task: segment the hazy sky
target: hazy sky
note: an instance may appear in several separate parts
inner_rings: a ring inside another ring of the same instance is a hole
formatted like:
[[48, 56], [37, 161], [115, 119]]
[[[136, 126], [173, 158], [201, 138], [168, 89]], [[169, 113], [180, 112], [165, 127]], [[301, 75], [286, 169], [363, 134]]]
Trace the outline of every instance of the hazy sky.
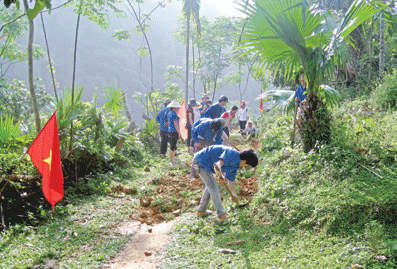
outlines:
[[235, 1], [231, 0], [202, 0], [201, 3], [202, 7], [203, 6], [207, 5], [219, 10], [221, 12], [228, 16], [242, 16], [244, 15], [235, 8], [239, 5], [232, 3]]

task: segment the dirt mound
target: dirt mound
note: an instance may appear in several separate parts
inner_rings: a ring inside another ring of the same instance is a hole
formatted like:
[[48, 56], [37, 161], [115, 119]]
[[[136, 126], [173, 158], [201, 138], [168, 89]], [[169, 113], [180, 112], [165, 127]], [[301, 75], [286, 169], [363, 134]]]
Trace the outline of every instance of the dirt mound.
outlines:
[[254, 175], [248, 178], [241, 178], [238, 180], [238, 184], [241, 186], [240, 190], [238, 194], [240, 198], [252, 199], [253, 195], [258, 191], [257, 177], [255, 173]]
[[[150, 184], [157, 186], [156, 194], [152, 195], [152, 196], [140, 197], [140, 206], [138, 211], [130, 215], [131, 219], [136, 220], [149, 225], [162, 222], [172, 218], [178, 215], [183, 211], [194, 211], [199, 203], [203, 191], [205, 186], [199, 178], [191, 179], [189, 175], [176, 175], [171, 172], [168, 176], [157, 180], [153, 180]], [[250, 201], [255, 193], [258, 191], [257, 178], [255, 174], [249, 178], [244, 178], [238, 177], [238, 183], [240, 186], [240, 190], [238, 194], [240, 199], [245, 199]], [[223, 188], [219, 181], [218, 183], [221, 189]]]

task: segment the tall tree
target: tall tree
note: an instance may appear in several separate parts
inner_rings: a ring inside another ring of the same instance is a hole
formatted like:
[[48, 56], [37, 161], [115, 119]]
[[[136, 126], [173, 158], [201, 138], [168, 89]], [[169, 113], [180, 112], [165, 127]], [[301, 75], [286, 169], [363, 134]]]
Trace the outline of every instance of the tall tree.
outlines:
[[[148, 13], [142, 13], [141, 6], [144, 2], [141, 0], [136, 0], [136, 5], [133, 5], [133, 0], [127, 0], [128, 5], [127, 7], [127, 11], [133, 19], [135, 21], [138, 23], [138, 26], [134, 28], [134, 31], [143, 37], [143, 41], [146, 45], [140, 46], [137, 50], [133, 49], [135, 53], [139, 58], [140, 64], [139, 73], [140, 81], [145, 88], [147, 88], [147, 94], [144, 96], [147, 96], [145, 107], [146, 107], [146, 112], [149, 116], [150, 112], [156, 111], [153, 96], [155, 88], [154, 85], [154, 69], [153, 56], [152, 51], [147, 33], [150, 27], [146, 22], [151, 19], [152, 13], [160, 7], [165, 7], [166, 3], [171, 1], [169, 0], [162, 0], [158, 2], [152, 10]], [[150, 76], [149, 81], [150, 85], [148, 86], [142, 78], [142, 60], [147, 54], [149, 55], [150, 69]], [[130, 32], [126, 30], [116, 30], [113, 36], [116, 40], [125, 40], [128, 42], [132, 36]], [[135, 93], [142, 96], [139, 92]]]
[[196, 23], [197, 27], [197, 31], [200, 35], [201, 34], [201, 30], [199, 14], [200, 8], [201, 0], [183, 0], [183, 14], [186, 20], [186, 58], [185, 69], [186, 67], [185, 74], [185, 103], [188, 104], [188, 100], [189, 78], [189, 50], [190, 30], [190, 18], [193, 17]]
[[[205, 16], [200, 18], [201, 36], [199, 39], [195, 38], [195, 47], [197, 51], [197, 55], [194, 60], [194, 67], [193, 80], [197, 79], [201, 81], [204, 93], [209, 94], [214, 98], [216, 91], [236, 79], [236, 73], [232, 71], [226, 72], [227, 68], [232, 64], [232, 52], [231, 48], [238, 39], [238, 34], [240, 33], [243, 22], [241, 18], [220, 16], [211, 21]], [[186, 84], [186, 78], [182, 73], [182, 67], [174, 66], [168, 66], [165, 76], [169, 79], [175, 77], [180, 78]], [[178, 29], [175, 35], [184, 45], [186, 41], [186, 26], [185, 19], [178, 20]], [[197, 30], [193, 28], [190, 30], [191, 36], [197, 36]]]
[[[248, 16], [244, 29], [242, 43], [260, 58], [256, 67], [258, 75], [263, 76], [266, 71], [272, 71], [276, 74], [284, 73], [287, 79], [291, 79], [303, 68], [308, 83], [306, 100], [302, 106], [299, 120], [304, 140], [304, 148], [306, 152], [313, 148], [318, 141], [328, 142], [330, 138], [330, 118], [326, 104], [336, 104], [335, 91], [329, 87], [321, 86], [326, 77], [334, 76], [335, 65], [342, 65], [345, 59], [341, 55], [340, 50], [349, 39], [350, 33], [373, 15], [377, 11], [376, 7], [363, 0], [355, 0], [350, 7], [336, 29], [330, 31], [324, 28], [322, 23], [326, 15], [321, 13], [314, 7], [309, 8], [306, 0], [270, 0], [266, 1], [254, 0], [247, 4], [247, 0], [240, 0], [241, 11]], [[289, 105], [293, 105], [292, 97]]]
[[[29, 88], [32, 100], [36, 126], [36, 131], [38, 134], [41, 130], [40, 116], [39, 113], [37, 100], [35, 91], [34, 87], [33, 68], [33, 46], [34, 30], [34, 26], [33, 19], [28, 16], [29, 24], [29, 30], [28, 49], [27, 47], [28, 55], [28, 66]], [[29, 5], [27, 0], [23, 0], [25, 11], [27, 14], [29, 11]]]

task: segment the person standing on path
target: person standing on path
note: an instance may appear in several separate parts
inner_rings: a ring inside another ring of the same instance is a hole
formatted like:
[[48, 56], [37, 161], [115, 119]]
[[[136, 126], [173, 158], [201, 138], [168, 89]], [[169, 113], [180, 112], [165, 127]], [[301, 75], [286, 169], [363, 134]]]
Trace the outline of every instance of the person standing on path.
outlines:
[[196, 116], [198, 116], [194, 113], [195, 109], [199, 107], [199, 105], [196, 101], [195, 99], [190, 99], [190, 100], [187, 111], [187, 122], [186, 127], [188, 131], [187, 144], [188, 149], [188, 153], [194, 153], [194, 147], [191, 133], [194, 122], [198, 121], [196, 120]]
[[207, 94], [203, 94], [201, 98], [202, 99], [200, 111], [201, 117], [202, 119], [204, 116], [204, 114], [209, 107], [210, 107], [209, 100], [209, 96]]
[[167, 106], [167, 105], [171, 103], [171, 99], [166, 99], [164, 102], [164, 107], [161, 109], [156, 117], [156, 119], [160, 126], [160, 133], [161, 143], [160, 150], [160, 154], [162, 158], [165, 158], [167, 150], [168, 142], [168, 123], [167, 114], [168, 114], [170, 110]]
[[235, 191], [235, 178], [238, 169], [249, 165], [253, 167], [256, 167], [258, 163], [258, 157], [252, 148], [242, 151], [238, 151], [230, 147], [222, 145], [214, 145], [203, 149], [195, 154], [192, 165], [192, 170], [197, 171], [202, 181], [206, 186], [197, 211], [197, 216], [200, 217], [211, 214], [206, 210], [210, 199], [211, 199], [217, 212], [217, 214], [219, 221], [226, 221], [228, 217], [222, 203], [218, 185], [214, 176], [215, 170], [221, 171], [221, 179], [226, 181], [233, 195], [232, 199], [234, 203], [239, 201]]
[[180, 136], [181, 138], [179, 122], [179, 115], [178, 117], [177, 112], [181, 106], [176, 101], [172, 101], [167, 107], [171, 110], [170, 111], [167, 116], [168, 122], [169, 122], [168, 129], [170, 145], [170, 158], [171, 162], [177, 162], [175, 155], [177, 147], [177, 142], [179, 138]]
[[245, 136], [245, 134], [243, 131], [245, 130], [246, 124], [249, 119], [248, 107], [247, 109], [245, 103], [246, 102], [241, 102], [238, 117], [239, 122], [240, 130], [242, 136]]
[[225, 119], [226, 123], [224, 129], [223, 129], [227, 136], [230, 137], [230, 130], [233, 129], [232, 121], [234, 118], [237, 112], [238, 108], [237, 106], [233, 106], [231, 110], [229, 111], [224, 112], [221, 116], [221, 118]]
[[224, 95], [222, 95], [219, 99], [217, 104], [211, 105], [204, 114], [204, 117], [213, 119], [220, 118], [221, 114], [227, 110], [223, 107], [228, 103], [228, 98]]

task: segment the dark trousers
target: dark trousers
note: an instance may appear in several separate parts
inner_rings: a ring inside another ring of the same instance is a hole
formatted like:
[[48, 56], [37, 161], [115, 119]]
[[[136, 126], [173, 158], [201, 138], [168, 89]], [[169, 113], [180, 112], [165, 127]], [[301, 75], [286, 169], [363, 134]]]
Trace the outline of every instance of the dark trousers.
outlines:
[[230, 127], [224, 127], [223, 130], [227, 135], [229, 137], [230, 137], [229, 128]]
[[[240, 129], [241, 131], [245, 130], [246, 125], [247, 121], [239, 121]], [[246, 134], [244, 133], [240, 133], [244, 136]]]
[[188, 147], [193, 147], [194, 142], [192, 140], [192, 133], [191, 135], [192, 128], [189, 126], [187, 126], [188, 134], [187, 140], [186, 142]]
[[177, 142], [179, 138], [179, 135], [177, 131], [169, 133], [170, 145], [170, 150], [175, 151], [176, 151], [177, 147]]
[[160, 131], [161, 143], [161, 148], [160, 153], [162, 154], [166, 154], [167, 150], [168, 142], [169, 138], [168, 137], [168, 132], [166, 131]]

